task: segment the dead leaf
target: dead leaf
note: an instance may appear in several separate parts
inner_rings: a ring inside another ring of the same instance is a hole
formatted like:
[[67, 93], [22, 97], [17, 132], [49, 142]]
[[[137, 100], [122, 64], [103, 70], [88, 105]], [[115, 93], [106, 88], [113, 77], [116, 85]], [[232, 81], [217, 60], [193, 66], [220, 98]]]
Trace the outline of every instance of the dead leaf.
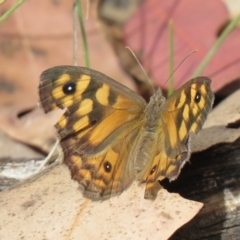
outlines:
[[162, 239], [160, 240], [168, 239], [174, 231], [191, 219], [201, 208], [203, 204], [183, 199], [177, 194], [170, 194], [165, 190], [160, 191], [155, 201], [145, 200], [143, 197], [144, 191], [144, 186], [139, 186], [135, 183], [126, 191], [121, 196], [100, 202], [93, 202], [89, 199], [83, 198], [81, 193], [77, 188], [78, 184], [70, 178], [69, 170], [64, 165], [59, 165], [54, 168], [46, 172], [40, 177], [36, 179], [31, 179], [20, 185], [0, 193], [0, 203], [1, 213], [0, 224], [1, 228], [0, 235], [0, 239], [34, 239], [38, 240], [47, 239], [96, 239]]
[[239, 124], [235, 127], [228, 127], [232, 123], [236, 123], [240, 121], [240, 89], [232, 94], [218, 105], [218, 106], [214, 108], [212, 112], [210, 112], [206, 121], [204, 124], [203, 128], [198, 135], [192, 134], [191, 146], [192, 152], [199, 152], [219, 143], [233, 142], [240, 137], [240, 133]]
[[[72, 66], [73, 60], [72, 44], [73, 32], [72, 13], [73, 1], [51, 1], [45, 0], [37, 3], [33, 1], [26, 1], [7, 19], [1, 24], [0, 33], [0, 60], [1, 64], [0, 73], [0, 129], [19, 141], [36, 146], [45, 150], [49, 150], [48, 141], [52, 142], [52, 138], [55, 132], [52, 124], [51, 129], [44, 123], [48, 117], [35, 111], [31, 114], [31, 110], [36, 108], [38, 100], [38, 95], [37, 91], [39, 82], [39, 77], [42, 71], [50, 67], [67, 64]], [[104, 73], [121, 82], [131, 88], [134, 88], [134, 84], [130, 80], [128, 76], [120, 69], [117, 59], [108, 43], [105, 40], [103, 35], [97, 30], [90, 11], [90, 16], [88, 20], [84, 20], [87, 33], [91, 67]], [[4, 12], [17, 2], [14, 0], [7, 0], [1, 7], [1, 12]], [[83, 67], [83, 51], [81, 47], [81, 38], [79, 35], [79, 65]], [[85, 3], [83, 0], [83, 9], [86, 10]], [[49, 133], [50, 137], [45, 136]]]
[[208, 118], [204, 126], [204, 127], [219, 126], [223, 125], [226, 126], [232, 122], [234, 122], [240, 119], [240, 90], [237, 90], [213, 109], [214, 110], [210, 113]]

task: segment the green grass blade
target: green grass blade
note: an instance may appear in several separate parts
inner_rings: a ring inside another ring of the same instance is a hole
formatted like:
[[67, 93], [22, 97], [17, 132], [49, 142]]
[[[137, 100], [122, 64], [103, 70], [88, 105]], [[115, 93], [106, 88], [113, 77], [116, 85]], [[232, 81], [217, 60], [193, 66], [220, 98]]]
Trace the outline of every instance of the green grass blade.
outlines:
[[214, 55], [220, 47], [221, 45], [229, 34], [234, 28], [240, 20], [240, 15], [238, 15], [235, 19], [230, 22], [226, 28], [222, 33], [214, 45], [210, 50], [206, 56], [200, 64], [194, 73], [193, 76], [194, 77], [201, 75], [201, 74], [204, 70]]
[[25, 2], [25, 0], [19, 0], [16, 4], [5, 13], [0, 17], [0, 24], [10, 16], [17, 8]]
[[87, 40], [87, 38], [85, 30], [84, 21], [83, 17], [82, 8], [80, 0], [76, 0], [77, 7], [78, 11], [78, 15], [79, 21], [81, 32], [83, 45], [84, 53], [85, 66], [89, 68], [90, 67], [89, 54]]

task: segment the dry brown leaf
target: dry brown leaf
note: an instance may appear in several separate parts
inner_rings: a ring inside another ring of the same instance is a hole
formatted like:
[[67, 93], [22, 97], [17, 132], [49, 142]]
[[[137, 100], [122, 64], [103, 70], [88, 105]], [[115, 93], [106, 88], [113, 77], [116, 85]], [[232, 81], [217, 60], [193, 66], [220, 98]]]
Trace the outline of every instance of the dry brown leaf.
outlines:
[[[73, 1], [45, 1], [26, 1], [8, 18], [1, 24], [0, 33], [0, 60], [1, 64], [0, 73], [0, 129], [16, 139], [35, 146], [44, 150], [49, 150], [48, 139], [52, 138], [54, 133], [52, 125], [57, 122], [57, 117], [55, 122], [49, 123], [52, 129], [45, 124], [48, 118], [44, 115], [37, 112], [27, 114], [20, 118], [18, 117], [24, 112], [36, 107], [38, 99], [37, 89], [41, 72], [46, 69], [58, 65], [71, 65], [73, 61], [73, 51], [72, 53], [73, 40], [72, 18]], [[120, 69], [117, 58], [101, 32], [97, 30], [95, 23], [90, 10], [88, 21], [84, 18], [88, 43], [91, 67], [104, 73], [133, 89], [134, 85], [126, 74]], [[1, 12], [5, 12], [17, 2], [14, 0], [7, 0], [1, 7]], [[84, 60], [81, 42], [81, 37], [79, 34], [79, 65], [84, 66]], [[86, 14], [86, 6], [83, 6], [84, 12]], [[87, 3], [83, 1], [83, 5]]]
[[54, 126], [64, 112], [60, 109], [55, 111], [48, 114], [45, 114], [42, 109], [36, 108], [28, 114], [27, 114], [20, 118], [16, 117], [17, 113], [16, 108], [10, 107], [12, 108], [6, 108], [0, 121], [1, 123], [0, 129], [2, 129], [2, 131], [7, 130], [7, 134], [11, 137], [17, 140], [37, 147], [48, 153], [56, 140], [56, 132], [53, 126]]
[[236, 121], [240, 119], [240, 90], [237, 90], [217, 106], [214, 109], [209, 115], [209, 116], [205, 124], [205, 128], [215, 126], [220, 126], [222, 125], [227, 126], [227, 125]]
[[78, 184], [70, 178], [69, 170], [63, 165], [59, 165], [48, 171], [36, 180], [30, 180], [18, 186], [0, 193], [0, 207], [1, 211], [0, 226], [0, 239], [57, 239], [61, 240], [74, 239], [159, 239], [168, 239], [174, 231], [187, 222], [200, 210], [203, 204], [181, 198], [178, 194], [170, 194], [165, 190], [159, 191], [158, 198], [154, 201], [150, 201], [143, 198], [143, 186], [139, 186], [135, 183], [126, 191], [121, 195], [102, 202], [93, 202], [89, 199], [83, 198], [81, 193], [77, 188]]

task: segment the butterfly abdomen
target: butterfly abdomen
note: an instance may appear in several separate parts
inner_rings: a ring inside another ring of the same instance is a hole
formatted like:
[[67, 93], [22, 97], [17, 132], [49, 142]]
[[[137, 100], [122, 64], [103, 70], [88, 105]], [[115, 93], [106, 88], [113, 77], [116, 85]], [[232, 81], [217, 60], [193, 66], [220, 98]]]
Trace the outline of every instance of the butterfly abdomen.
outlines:
[[136, 172], [140, 172], [153, 157], [153, 154], [150, 154], [155, 152], [151, 150], [155, 148], [158, 136], [156, 133], [152, 132], [144, 132], [143, 136], [141, 137], [137, 143], [135, 152], [136, 150], [135, 169], [138, 171]]
[[165, 99], [159, 89], [151, 98], [145, 110], [144, 115], [145, 123], [140, 131], [135, 149], [135, 168], [137, 172], [137, 179], [141, 180], [145, 172], [149, 167], [149, 163], [151, 163], [155, 155], [155, 152], [157, 147], [157, 143], [161, 137], [162, 133], [161, 120], [160, 122], [161, 116], [161, 109], [165, 102]]

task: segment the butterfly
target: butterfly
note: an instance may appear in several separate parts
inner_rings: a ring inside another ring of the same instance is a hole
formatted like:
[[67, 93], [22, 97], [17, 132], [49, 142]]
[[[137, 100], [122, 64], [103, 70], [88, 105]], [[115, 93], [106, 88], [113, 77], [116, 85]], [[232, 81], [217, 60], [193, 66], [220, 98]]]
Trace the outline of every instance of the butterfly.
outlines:
[[138, 94], [107, 76], [97, 71], [88, 68], [72, 66], [57, 66], [42, 72], [39, 88], [40, 103], [46, 113], [57, 108], [67, 109], [55, 126], [58, 134], [64, 155], [64, 161], [70, 170], [72, 178], [78, 182], [84, 196], [95, 200], [108, 198], [121, 193], [135, 180], [146, 184], [144, 197], [148, 199], [154, 199], [161, 187], [158, 180], [167, 178], [171, 181], [177, 178], [181, 169], [190, 157], [189, 132], [199, 132], [213, 104], [214, 96], [210, 86], [211, 80], [206, 77], [198, 77], [189, 81], [167, 99], [165, 99], [159, 87], [153, 95], [148, 103]]

